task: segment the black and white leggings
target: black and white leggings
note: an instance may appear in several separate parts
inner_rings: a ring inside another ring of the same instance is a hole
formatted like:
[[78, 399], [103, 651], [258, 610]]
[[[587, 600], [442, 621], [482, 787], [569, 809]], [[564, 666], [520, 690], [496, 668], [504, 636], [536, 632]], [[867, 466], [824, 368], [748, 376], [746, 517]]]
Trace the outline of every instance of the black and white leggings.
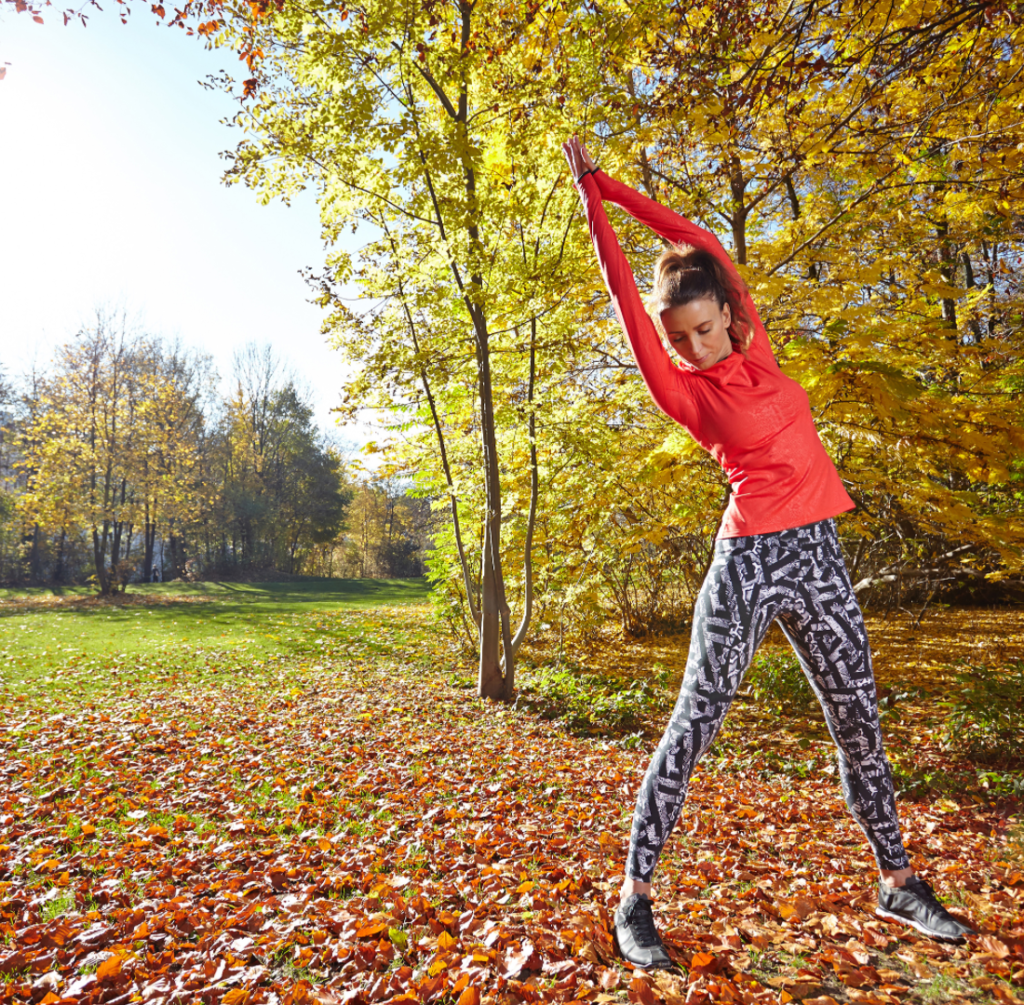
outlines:
[[650, 882], [662, 849], [678, 819], [693, 769], [714, 739], [755, 652], [773, 621], [778, 618], [822, 707], [831, 736], [837, 745], [840, 779], [851, 814], [865, 832], [880, 868], [898, 870], [910, 865], [900, 835], [892, 780], [880, 732], [877, 699], [866, 632], [839, 545], [833, 519], [784, 531], [718, 541], [715, 556], [696, 603], [687, 665], [678, 701], [642, 784], [634, 814], [626, 876], [640, 882]]

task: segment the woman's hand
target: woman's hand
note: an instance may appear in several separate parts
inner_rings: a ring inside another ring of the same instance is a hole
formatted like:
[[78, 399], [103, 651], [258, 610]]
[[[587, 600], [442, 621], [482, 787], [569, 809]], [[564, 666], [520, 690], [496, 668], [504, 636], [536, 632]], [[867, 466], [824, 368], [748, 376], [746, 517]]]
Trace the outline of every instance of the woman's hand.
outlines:
[[575, 134], [571, 139], [562, 145], [562, 148], [570, 167], [574, 180], [578, 181], [583, 175], [589, 171], [597, 170], [597, 166]]

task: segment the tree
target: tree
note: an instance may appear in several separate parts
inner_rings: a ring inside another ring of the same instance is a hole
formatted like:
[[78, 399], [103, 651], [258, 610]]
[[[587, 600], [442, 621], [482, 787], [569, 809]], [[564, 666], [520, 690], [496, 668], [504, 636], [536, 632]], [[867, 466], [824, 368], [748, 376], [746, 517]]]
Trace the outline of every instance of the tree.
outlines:
[[94, 325], [58, 351], [55, 372], [39, 380], [16, 440], [27, 487], [18, 502], [24, 516], [37, 527], [59, 527], [62, 545], [68, 535], [83, 529], [91, 539], [94, 574], [102, 595], [123, 586], [135, 528], [143, 524], [147, 569], [152, 562], [152, 542], [159, 513], [164, 520], [186, 519], [198, 502], [198, 488], [192, 476], [202, 420], [197, 374], [203, 370], [202, 360], [189, 364], [179, 350], [168, 354], [159, 342], [129, 330], [124, 317], [111, 317], [99, 312]]
[[[269, 197], [286, 196], [305, 183], [318, 186], [325, 236], [332, 240], [351, 224], [364, 224], [375, 236], [356, 264], [336, 249], [322, 278], [321, 302], [336, 309], [328, 325], [338, 347], [362, 368], [350, 388], [354, 400], [387, 404], [407, 421], [420, 417], [434, 437], [432, 472], [441, 478], [450, 511], [457, 565], [478, 644], [480, 695], [510, 700], [514, 683], [514, 659], [530, 625], [532, 546], [539, 478], [536, 437], [538, 355], [554, 370], [571, 332], [566, 244], [575, 198], [556, 155], [565, 123], [538, 69], [549, 64], [570, 10], [472, 4], [372, 3], [261, 8], [254, 27], [251, 8], [237, 9], [222, 41], [235, 41], [252, 28], [263, 56], [260, 96], [242, 115], [249, 137], [237, 150], [231, 176]], [[511, 518], [524, 522], [522, 619], [512, 631], [502, 526]], [[336, 294], [336, 285], [352, 276], [380, 307], [368, 317], [353, 315]], [[524, 471], [531, 488], [526, 509], [510, 514], [502, 482]], [[530, 439], [525, 456], [508, 448], [514, 426]], [[459, 504], [474, 492], [479, 498], [479, 523]], [[471, 432], [476, 456], [464, 448]]]
[[216, 451], [217, 481], [223, 485], [223, 497], [216, 519], [224, 536], [221, 562], [250, 569], [277, 568], [291, 573], [300, 571], [316, 546], [335, 540], [352, 491], [342, 484], [340, 456], [329, 448], [312, 424], [312, 410], [289, 378], [280, 384], [281, 366], [269, 346], [259, 348], [250, 344], [235, 359], [235, 392], [228, 402]]

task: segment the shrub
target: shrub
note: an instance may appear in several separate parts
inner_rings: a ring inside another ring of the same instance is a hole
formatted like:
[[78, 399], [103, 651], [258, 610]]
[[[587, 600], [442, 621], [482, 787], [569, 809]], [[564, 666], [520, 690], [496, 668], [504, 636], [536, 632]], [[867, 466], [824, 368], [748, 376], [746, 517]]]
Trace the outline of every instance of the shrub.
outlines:
[[795, 655], [778, 651], [767, 651], [756, 655], [746, 677], [745, 684], [751, 697], [774, 715], [798, 715], [805, 714], [819, 707], [817, 699], [809, 684]]
[[545, 666], [528, 669], [521, 666], [517, 682], [521, 702], [534, 706], [542, 717], [559, 720], [569, 731], [579, 735], [600, 735], [621, 737], [640, 732], [655, 718], [665, 712], [671, 697], [666, 688], [668, 672], [655, 664], [653, 675], [640, 680], [624, 680], [607, 675], [576, 670], [569, 667], [558, 668]]
[[999, 670], [981, 665], [966, 665], [955, 677], [956, 684], [954, 695], [939, 704], [948, 710], [941, 734], [943, 745], [947, 750], [958, 750], [977, 763], [1005, 768], [1024, 767], [1024, 661]]

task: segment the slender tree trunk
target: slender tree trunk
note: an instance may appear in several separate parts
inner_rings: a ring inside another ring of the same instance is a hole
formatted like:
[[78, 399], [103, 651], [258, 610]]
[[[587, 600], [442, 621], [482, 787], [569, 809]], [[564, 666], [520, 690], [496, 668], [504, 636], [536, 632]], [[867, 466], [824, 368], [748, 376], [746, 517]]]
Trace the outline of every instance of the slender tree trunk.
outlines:
[[747, 261], [746, 222], [748, 211], [745, 205], [745, 192], [748, 182], [744, 175], [742, 163], [737, 155], [733, 155], [730, 160], [730, 186], [732, 194], [732, 212], [731, 223], [737, 264], [745, 265]]
[[[955, 283], [956, 253], [949, 236], [949, 229], [948, 222], [944, 220], [937, 225], [936, 232], [938, 243], [939, 271], [944, 283], [949, 287]], [[955, 300], [944, 296], [941, 300], [943, 318], [947, 326], [955, 330], [958, 328], [958, 323]]]
[[148, 582], [152, 581], [153, 558], [155, 539], [155, 503], [152, 507], [148, 498], [145, 503], [143, 531], [144, 539], [143, 581]]
[[[965, 284], [968, 289], [975, 289], [977, 285], [975, 278], [970, 252], [965, 250], [961, 256], [964, 272]], [[972, 334], [971, 340], [975, 343], [979, 342], [982, 336], [981, 327], [976, 318], [972, 318], [968, 320], [968, 325]]]
[[172, 579], [184, 577], [186, 557], [185, 541], [182, 537], [176, 534], [172, 534], [169, 539], [171, 555], [171, 573]]
[[62, 526], [54, 569], [53, 576], [53, 582], [60, 585], [66, 581], [66, 541], [67, 535], [66, 528]]
[[31, 538], [32, 542], [29, 558], [29, 581], [34, 584], [38, 583], [42, 581], [42, 570], [41, 549], [40, 545], [41, 531], [40, 525], [37, 522], [33, 527]]
[[[481, 431], [484, 461], [486, 514], [481, 578], [482, 584], [478, 691], [481, 697], [511, 701], [514, 688], [514, 659], [509, 622], [509, 609], [506, 602], [500, 548], [501, 514], [501, 495], [488, 339], [485, 321], [479, 309], [474, 308], [473, 313], [477, 336], [478, 382], [481, 412]], [[504, 674], [502, 669], [501, 650], [505, 653]]]
[[536, 518], [539, 488], [539, 475], [536, 436], [536, 420], [534, 408], [534, 401], [536, 377], [536, 356], [537, 322], [533, 317], [530, 322], [530, 350], [529, 379], [527, 405], [529, 409], [528, 426], [531, 472], [531, 497], [524, 546], [524, 585], [523, 612], [520, 624], [511, 642], [511, 654], [516, 657], [528, 631], [532, 614], [533, 594], [532, 547]]
[[109, 530], [108, 522], [104, 522], [102, 526], [102, 533], [95, 525], [92, 530], [93, 548], [93, 555], [97, 582], [99, 586], [100, 595], [105, 596], [110, 595], [111, 587], [109, 572], [106, 561]]

